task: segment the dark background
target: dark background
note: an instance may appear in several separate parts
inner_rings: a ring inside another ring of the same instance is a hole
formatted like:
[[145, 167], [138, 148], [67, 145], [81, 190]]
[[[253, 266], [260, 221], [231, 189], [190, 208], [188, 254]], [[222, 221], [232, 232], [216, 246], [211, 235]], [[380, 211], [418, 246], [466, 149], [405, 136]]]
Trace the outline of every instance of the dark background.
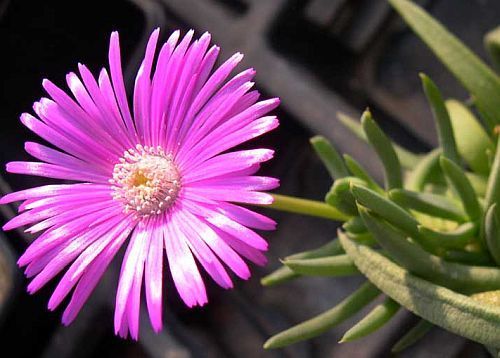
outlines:
[[[418, 152], [427, 151], [436, 140], [431, 117], [420, 88], [417, 72], [424, 71], [435, 80], [447, 96], [466, 99], [465, 93], [425, 47], [404, 25], [383, 0], [198, 0], [22, 1], [0, 1], [0, 122], [0, 159], [2, 166], [8, 161], [28, 159], [23, 150], [24, 141], [34, 138], [18, 121], [20, 113], [31, 110], [32, 103], [44, 95], [41, 85], [42, 78], [48, 78], [64, 88], [65, 73], [76, 70], [80, 60], [95, 73], [106, 64], [109, 33], [119, 29], [127, 84], [131, 85], [151, 29], [161, 25], [163, 39], [174, 29], [194, 29], [198, 35], [208, 29], [222, 49], [221, 60], [240, 50], [246, 55], [242, 67], [254, 67], [257, 71], [257, 84], [264, 96], [281, 96], [282, 104], [278, 112], [281, 122], [279, 129], [254, 143], [277, 149], [276, 159], [264, 168], [264, 173], [281, 178], [282, 185], [278, 192], [321, 200], [332, 183], [309, 147], [308, 138], [318, 132], [332, 139], [339, 149], [355, 156], [380, 179], [380, 169], [370, 150], [338, 124], [334, 113], [341, 111], [357, 116], [368, 105], [379, 122], [398, 143]], [[228, 292], [209, 284], [210, 304], [204, 308], [187, 310], [179, 300], [170, 281], [166, 283], [165, 328], [158, 336], [151, 332], [145, 310], [141, 316], [141, 338], [138, 343], [113, 336], [112, 318], [119, 257], [74, 323], [66, 329], [59, 322], [62, 311], [48, 312], [46, 306], [53, 284], [31, 297], [25, 293], [26, 281], [14, 263], [31, 238], [19, 232], [10, 232], [0, 238], [0, 357], [331, 357], [370, 357], [387, 356], [393, 343], [415, 322], [415, 317], [402, 311], [378, 333], [354, 343], [340, 345], [336, 343], [353, 320], [316, 339], [282, 350], [265, 352], [259, 347], [270, 335], [321, 312], [342, 299], [360, 283], [360, 279], [302, 279], [274, 288], [261, 288], [259, 279], [279, 265], [278, 258], [325, 243], [334, 236], [336, 224], [323, 220], [269, 211], [268, 214], [279, 222], [279, 229], [270, 235], [269, 266], [256, 269], [250, 282], [239, 282], [235, 290]], [[498, 25], [500, 4], [497, 0], [418, 1], [483, 57], [482, 34]], [[417, 346], [402, 353], [406, 357], [486, 357], [482, 347], [436, 328]], [[3, 173], [0, 188], [4, 193], [40, 184], [41, 180]], [[0, 209], [5, 220], [12, 215], [12, 207], [5, 206]]]

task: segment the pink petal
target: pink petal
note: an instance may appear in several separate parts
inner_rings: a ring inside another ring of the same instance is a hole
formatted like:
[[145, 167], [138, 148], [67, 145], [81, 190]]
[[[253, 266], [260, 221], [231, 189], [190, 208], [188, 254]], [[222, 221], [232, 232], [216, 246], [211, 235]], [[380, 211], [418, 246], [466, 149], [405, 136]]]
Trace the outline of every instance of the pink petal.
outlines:
[[252, 150], [246, 150], [227, 153], [216, 156], [199, 165], [197, 168], [193, 168], [183, 176], [183, 183], [188, 184], [198, 180], [221, 176], [233, 172], [237, 172], [252, 166], [257, 163], [260, 163], [271, 159], [274, 154], [274, 150], [264, 149], [254, 149]]
[[130, 112], [124, 84], [121, 64], [121, 60], [119, 39], [119, 35], [116, 31], [111, 34], [108, 58], [109, 58], [109, 61], [111, 77], [114, 90], [120, 111], [125, 124], [132, 138], [137, 138], [137, 136]]
[[[78, 68], [83, 81], [99, 112], [94, 120], [99, 129], [98, 134], [102, 134], [102, 140], [106, 145], [111, 146], [115, 149], [115, 153], [121, 154], [123, 148], [131, 145], [131, 137], [123, 121], [117, 108], [113, 107], [114, 101], [114, 94], [108, 94], [112, 99], [105, 98], [101, 89], [102, 83], [108, 81], [106, 72], [103, 68], [100, 73], [99, 80], [100, 84], [98, 84], [91, 72], [85, 65], [79, 63]], [[112, 92], [111, 84], [109, 84], [109, 90]]]
[[214, 211], [207, 207], [203, 207], [199, 209], [206, 221], [223, 231], [238, 238], [238, 239], [259, 250], [267, 250], [268, 245], [266, 241], [259, 235], [253, 231], [223, 215], [219, 213]]
[[113, 219], [109, 220], [82, 233], [71, 238], [71, 240], [65, 244], [63, 249], [54, 259], [50, 261], [44, 269], [32, 280], [28, 286], [28, 292], [33, 293], [40, 289], [43, 286], [51, 279], [60, 272], [84, 250], [96, 240], [118, 224], [122, 218], [120, 217], [116, 217]]
[[[113, 107], [107, 103], [90, 71], [83, 65], [79, 63], [78, 67], [85, 85], [80, 80], [76, 74], [72, 73], [68, 74], [66, 78], [69, 87], [79, 103], [89, 116], [88, 121], [84, 122], [82, 126], [84, 130], [106, 146], [112, 146], [119, 152], [121, 147], [126, 143], [123, 133], [125, 129], [118, 111], [112, 111]], [[121, 123], [121, 126], [115, 123]]]
[[156, 28], [151, 35], [148, 42], [144, 59], [140, 67], [135, 81], [133, 107], [136, 126], [141, 142], [147, 145], [151, 145], [150, 125], [149, 124], [150, 116], [151, 80], [150, 78], [152, 65], [160, 29]]
[[93, 155], [76, 143], [69, 139], [59, 131], [48, 126], [44, 123], [27, 113], [23, 113], [20, 118], [22, 123], [29, 129], [39, 136], [55, 146], [62, 149], [66, 152], [89, 163], [95, 164], [104, 170], [109, 170], [111, 165], [111, 164], [99, 157]]
[[103, 175], [93, 173], [89, 171], [86, 172], [79, 170], [72, 169], [57, 165], [38, 162], [11, 162], [6, 165], [6, 170], [11, 173], [24, 174], [46, 177], [50, 178], [92, 182], [99, 183], [104, 183], [108, 182], [109, 178]]
[[89, 275], [94, 266], [103, 266], [102, 273], [127, 238], [134, 227], [134, 223], [128, 218], [122, 218], [120, 223], [116, 225], [111, 231], [97, 240], [86, 248], [72, 264], [60, 281], [53, 293], [49, 301], [48, 307], [51, 311], [56, 308], [79, 281], [82, 277], [84, 278]]
[[107, 246], [92, 263], [87, 266], [83, 276], [78, 283], [70, 301], [63, 314], [62, 320], [63, 324], [68, 325], [74, 320], [100, 279], [123, 242], [129, 234], [131, 230], [127, 229], [110, 245]]
[[171, 274], [178, 292], [182, 299], [189, 308], [197, 305], [203, 305], [207, 302], [207, 298], [204, 284], [191, 252], [186, 242], [179, 237], [178, 228], [171, 224], [175, 222], [176, 211], [173, 211], [170, 215], [169, 225], [163, 225], [164, 231], [164, 242]]
[[202, 180], [189, 184], [193, 187], [221, 190], [227, 190], [263, 191], [271, 190], [279, 187], [279, 180], [271, 177], [253, 176], [249, 176], [237, 177], [233, 176], [229, 177], [225, 176], [215, 178]]
[[186, 195], [195, 195], [202, 196], [211, 200], [228, 201], [241, 203], [258, 204], [262, 205], [271, 204], [273, 201], [273, 197], [266, 193], [234, 189], [232, 188], [227, 189], [223, 188], [207, 187], [198, 187], [192, 186], [190, 187], [185, 187], [183, 191]]
[[159, 54], [155, 72], [153, 76], [151, 94], [151, 123], [152, 143], [154, 147], [160, 144], [160, 130], [166, 105], [167, 96], [165, 95], [168, 83], [170, 82], [168, 76], [171, 65], [170, 59], [180, 36], [180, 32], [178, 31], [173, 32], [167, 41], [162, 47]]
[[115, 331], [117, 334], [121, 326], [124, 315], [128, 316], [131, 334], [137, 333], [132, 331], [138, 323], [138, 309], [137, 305], [138, 299], [134, 298], [129, 307], [126, 306], [130, 295], [132, 297], [140, 295], [140, 284], [134, 288], [134, 282], [137, 280], [142, 280], [144, 266], [144, 262], [149, 246], [150, 235], [148, 231], [149, 227], [148, 222], [140, 221], [133, 232], [123, 260], [116, 298], [114, 322], [115, 324]]
[[[222, 129], [228, 122], [226, 122], [205, 137], [197, 144], [195, 148], [191, 148], [189, 153], [180, 151], [178, 157], [179, 164], [184, 170], [188, 170], [202, 162], [224, 151], [261, 135], [277, 127], [279, 123], [276, 117], [263, 117], [251, 122], [240, 129], [233, 131], [227, 131]], [[187, 150], [187, 147], [183, 147], [182, 150]]]
[[104, 185], [89, 183], [80, 183], [78, 184], [70, 184], [48, 185], [27, 189], [16, 192], [10, 193], [4, 196], [0, 200], [0, 204], [4, 204], [16, 201], [24, 200], [30, 198], [36, 198], [45, 197], [67, 193], [71, 193], [84, 191], [96, 189], [109, 189], [109, 185]]
[[114, 121], [110, 121], [112, 128], [116, 128], [112, 131], [118, 138], [123, 143], [129, 143], [124, 145], [125, 147], [132, 148], [136, 144], [136, 140], [134, 138], [135, 134], [131, 134], [127, 128], [123, 119], [121, 115], [112, 85], [111, 80], [106, 69], [101, 69], [101, 71], [98, 80], [99, 88], [102, 94], [103, 98], [106, 103], [105, 107], [106, 106], [113, 114], [110, 119], [114, 119]]
[[249, 260], [258, 265], [262, 266], [267, 263], [267, 259], [261, 251], [239, 239], [239, 237], [235, 237], [221, 230], [214, 228], [218, 235], [239, 254]]
[[264, 230], [276, 230], [276, 222], [260, 214], [239, 206], [233, 204], [221, 202], [218, 205], [218, 210], [224, 215], [232, 219], [245, 226], [257, 229]]
[[163, 113], [161, 117], [159, 128], [160, 128], [159, 137], [160, 140], [158, 144], [162, 146], [166, 144], [165, 141], [170, 124], [168, 121], [172, 118], [172, 114], [174, 110], [174, 100], [176, 91], [179, 85], [179, 81], [181, 76], [184, 56], [192, 39], [194, 31], [190, 30], [175, 49], [170, 59], [165, 81], [163, 85], [162, 93], [164, 94], [165, 98], [162, 102]]
[[48, 163], [57, 165], [65, 167], [69, 169], [80, 170], [88, 172], [92, 172], [98, 175], [100, 174], [95, 168], [88, 164], [74, 157], [64, 153], [58, 151], [37, 143], [31, 142], [25, 142], [25, 151], [37, 159]]
[[197, 142], [219, 124], [227, 120], [227, 115], [232, 109], [255, 84], [249, 81], [256, 74], [252, 68], [241, 73], [236, 76], [219, 90], [215, 96], [210, 100], [196, 116], [191, 123], [190, 118], [186, 121], [189, 127], [184, 129], [182, 133], [186, 132], [186, 137], [183, 145], [190, 147]]
[[192, 228], [193, 222], [193, 215], [185, 214], [179, 209], [178, 216], [179, 219], [177, 224], [179, 232], [182, 236], [181, 239], [185, 241], [205, 270], [217, 284], [226, 289], [233, 287], [232, 281], [224, 268], [216, 256], [215, 256], [206, 243], [200, 236], [198, 232]]
[[227, 78], [236, 66], [240, 63], [244, 56], [240, 53], [236, 53], [227, 60], [212, 74], [208, 80], [201, 89], [198, 94], [194, 100], [188, 116], [192, 115], [196, 115], [199, 110], [203, 107], [213, 94]]
[[[88, 214], [84, 216], [59, 226], [55, 226], [47, 230], [32, 243], [18, 260], [18, 265], [23, 266], [57, 246], [62, 244], [79, 234], [111, 218], [121, 214], [121, 208], [114, 207], [100, 212]], [[84, 207], [82, 211], [86, 211]]]
[[163, 248], [163, 231], [162, 231], [160, 219], [153, 220], [150, 246], [145, 265], [145, 289], [147, 306], [151, 323], [154, 331], [159, 332], [162, 328], [162, 289], [163, 259], [164, 255]]
[[250, 276], [249, 268], [236, 252], [223, 240], [221, 238], [213, 229], [209, 227], [204, 220], [197, 217], [185, 210], [186, 221], [189, 225], [192, 237], [197, 236], [207, 244], [236, 275], [243, 279], [248, 279]]

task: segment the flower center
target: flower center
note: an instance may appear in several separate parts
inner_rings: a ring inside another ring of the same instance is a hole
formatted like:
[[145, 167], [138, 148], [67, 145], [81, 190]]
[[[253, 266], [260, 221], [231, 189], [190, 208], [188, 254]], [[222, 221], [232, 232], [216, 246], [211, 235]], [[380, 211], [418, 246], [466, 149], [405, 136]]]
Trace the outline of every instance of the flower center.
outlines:
[[146, 217], [159, 214], [172, 206], [179, 193], [180, 187], [180, 175], [178, 170], [175, 165], [171, 154], [166, 154], [161, 147], [152, 147], [137, 145], [136, 147], [125, 152], [119, 163], [114, 166], [113, 177], [110, 181], [113, 191], [113, 198], [123, 203], [125, 213], [135, 211], [138, 217]]

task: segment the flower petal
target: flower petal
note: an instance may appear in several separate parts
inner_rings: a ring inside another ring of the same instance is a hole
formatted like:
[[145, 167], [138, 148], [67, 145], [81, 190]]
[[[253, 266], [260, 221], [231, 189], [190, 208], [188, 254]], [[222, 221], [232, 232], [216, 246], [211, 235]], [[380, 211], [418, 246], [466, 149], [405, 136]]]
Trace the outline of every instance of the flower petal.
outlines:
[[62, 320], [63, 324], [68, 325], [76, 318], [76, 316], [94, 289], [113, 258], [125, 239], [127, 238], [130, 232], [131, 228], [123, 231], [111, 244], [106, 247], [92, 263], [87, 266], [83, 276], [78, 283], [70, 301], [63, 314]]
[[254, 149], [252, 150], [246, 150], [227, 153], [216, 156], [208, 160], [197, 167], [190, 170], [183, 176], [183, 184], [189, 184], [198, 180], [211, 178], [221, 176], [233, 172], [237, 172], [252, 166], [252, 165], [269, 160], [273, 157], [275, 151], [268, 149]]
[[132, 302], [128, 305], [129, 296], [140, 295], [140, 286], [134, 287], [134, 282], [140, 278], [141, 281], [144, 265], [145, 256], [149, 247], [149, 240], [150, 236], [148, 232], [149, 227], [145, 221], [140, 221], [133, 232], [123, 260], [119, 281], [116, 298], [114, 322], [115, 324], [115, 333], [118, 333], [121, 326], [123, 317], [128, 315], [129, 325], [130, 329], [135, 328], [136, 310], [138, 313], [138, 307], [136, 307], [135, 298], [133, 298], [134, 302]]
[[87, 280], [86, 276], [90, 275], [92, 270], [98, 270], [103, 273], [116, 253], [133, 230], [134, 224], [130, 219], [126, 217], [121, 220], [107, 235], [101, 237], [86, 248], [72, 264], [60, 281], [53, 293], [49, 301], [48, 307], [51, 311], [56, 308], [80, 280]]
[[180, 237], [176, 219], [176, 211], [173, 211], [167, 218], [168, 224], [164, 225], [164, 242], [171, 274], [178, 292], [182, 299], [189, 308], [197, 305], [204, 305], [207, 301], [207, 297], [205, 287], [191, 252], [186, 242]]
[[145, 267], [145, 289], [147, 306], [150, 319], [154, 332], [159, 332], [162, 328], [162, 291], [163, 261], [164, 257], [163, 244], [163, 233], [161, 225], [161, 219], [156, 218], [151, 225], [151, 240], [148, 254], [146, 258]]

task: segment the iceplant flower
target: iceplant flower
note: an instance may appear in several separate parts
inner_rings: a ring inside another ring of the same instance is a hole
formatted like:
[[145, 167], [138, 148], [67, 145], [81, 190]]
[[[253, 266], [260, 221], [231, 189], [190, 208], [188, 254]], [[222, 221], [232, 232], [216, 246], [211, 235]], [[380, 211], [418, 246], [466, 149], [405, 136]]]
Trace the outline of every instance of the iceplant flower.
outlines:
[[50, 98], [41, 98], [33, 107], [37, 117], [24, 112], [20, 122], [54, 147], [32, 142], [25, 143], [26, 151], [40, 161], [7, 163], [7, 172], [66, 180], [64, 184], [42, 186], [11, 193], [1, 199], [2, 204], [21, 200], [20, 214], [4, 225], [3, 229], [8, 230], [28, 225], [27, 232], [40, 234], [20, 258], [18, 264], [26, 268], [26, 275], [32, 279], [27, 290], [34, 293], [61, 272], [66, 270], [47, 305], [53, 311], [71, 292], [71, 297], [61, 320], [65, 324], [72, 322], [121, 246], [126, 245], [116, 296], [114, 320], [115, 332], [123, 337], [138, 338], [142, 280], [152, 329], [159, 331], [162, 327], [162, 295], [164, 252], [178, 293], [188, 307], [207, 304], [207, 293], [196, 262], [223, 288], [231, 288], [233, 284], [225, 266], [242, 279], [249, 279], [250, 271], [242, 257], [257, 264], [265, 264], [266, 241], [251, 229], [271, 230], [276, 226], [272, 220], [234, 203], [269, 204], [273, 198], [263, 191], [278, 187], [278, 179], [254, 175], [260, 164], [273, 156], [272, 149], [228, 150], [277, 127], [279, 122], [275, 116], [264, 116], [278, 105], [279, 99], [259, 101], [259, 93], [252, 89], [255, 70], [248, 69], [229, 79], [231, 73], [243, 57], [238, 52], [214, 70], [220, 47], [210, 45], [211, 37], [207, 32], [193, 42], [193, 30], [181, 38], [179, 31], [174, 32], [162, 46], [154, 62], [159, 34], [158, 28], [151, 35], [135, 81], [131, 114], [123, 81], [118, 32], [112, 32], [109, 50], [109, 72], [102, 68], [97, 81], [86, 66], [78, 64], [79, 75], [70, 72], [66, 78], [72, 97], [48, 80], [42, 82]]

